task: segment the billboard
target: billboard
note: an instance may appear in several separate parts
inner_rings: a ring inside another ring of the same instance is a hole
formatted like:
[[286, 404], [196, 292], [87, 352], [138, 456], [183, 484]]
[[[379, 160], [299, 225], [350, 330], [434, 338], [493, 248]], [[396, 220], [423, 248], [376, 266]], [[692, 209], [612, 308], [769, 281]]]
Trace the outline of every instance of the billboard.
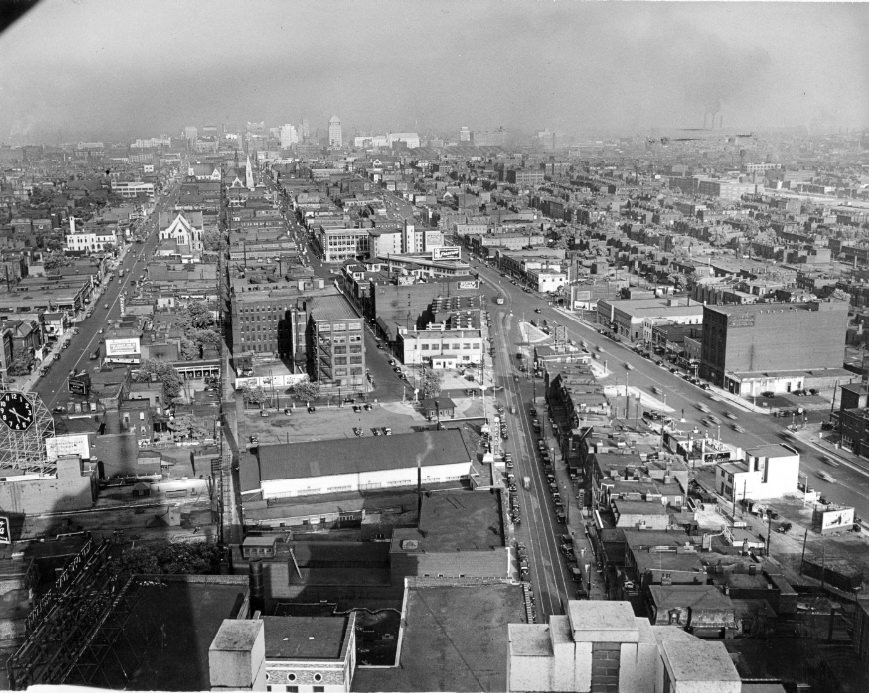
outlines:
[[11, 543], [11, 534], [10, 521], [8, 516], [0, 516], [0, 543], [9, 544]]
[[78, 455], [83, 459], [90, 459], [90, 453], [89, 440], [87, 434], [74, 434], [70, 435], [58, 436], [45, 439], [47, 457], [49, 461], [56, 461], [60, 456], [73, 455]]
[[432, 259], [436, 261], [441, 260], [461, 260], [461, 248], [458, 246], [444, 246], [442, 247], [436, 247], [432, 249]]
[[133, 354], [137, 354], [141, 353], [140, 340], [139, 336], [132, 338], [113, 339], [107, 338], [105, 342], [106, 357]]
[[837, 508], [830, 508], [816, 509], [813, 515], [813, 529], [822, 533], [842, 531], [850, 530], [854, 523], [854, 507], [839, 507]]
[[467, 280], [469, 281], [462, 281], [458, 282], [458, 290], [475, 290], [479, 288], [478, 281], [473, 281]]
[[90, 386], [90, 378], [88, 374], [77, 376], [72, 376], [68, 378], [68, 389], [70, 393], [85, 396], [89, 396]]

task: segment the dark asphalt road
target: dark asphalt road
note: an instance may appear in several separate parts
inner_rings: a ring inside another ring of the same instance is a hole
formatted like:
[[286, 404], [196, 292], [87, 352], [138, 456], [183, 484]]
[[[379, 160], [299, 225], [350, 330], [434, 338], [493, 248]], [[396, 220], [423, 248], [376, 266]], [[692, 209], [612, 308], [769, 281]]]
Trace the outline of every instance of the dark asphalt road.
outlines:
[[[89, 359], [90, 355], [99, 347], [102, 340], [110, 331], [109, 321], [120, 318], [119, 295], [129, 289], [131, 280], [139, 280], [157, 244], [156, 224], [160, 212], [173, 209], [177, 193], [177, 188], [166, 197], [159, 200], [145, 227], [147, 234], [145, 242], [131, 244], [122, 263], [115, 272], [115, 277], [106, 287], [105, 293], [91, 302], [94, 311], [92, 316], [77, 324], [80, 334], [72, 336], [69, 348], [60, 352], [61, 358], [53, 363], [48, 373], [37, 381], [35, 389], [49, 409], [59, 406], [68, 406], [70, 401], [83, 401], [82, 397], [70, 394], [67, 387], [67, 378], [72, 370], [94, 369], [101, 361]], [[126, 269], [124, 278], [119, 276], [119, 269]], [[105, 328], [105, 335], [98, 331]]]

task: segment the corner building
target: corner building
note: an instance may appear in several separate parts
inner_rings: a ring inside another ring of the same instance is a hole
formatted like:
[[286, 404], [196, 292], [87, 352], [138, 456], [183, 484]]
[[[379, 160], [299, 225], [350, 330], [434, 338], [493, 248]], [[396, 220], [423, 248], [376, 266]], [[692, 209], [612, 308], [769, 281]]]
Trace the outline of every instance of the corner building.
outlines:
[[747, 305], [704, 306], [700, 373], [704, 378], [715, 384], [731, 391], [739, 385], [739, 376], [839, 368], [843, 365], [846, 330], [848, 319], [848, 301], [828, 300], [802, 303], [762, 303]]

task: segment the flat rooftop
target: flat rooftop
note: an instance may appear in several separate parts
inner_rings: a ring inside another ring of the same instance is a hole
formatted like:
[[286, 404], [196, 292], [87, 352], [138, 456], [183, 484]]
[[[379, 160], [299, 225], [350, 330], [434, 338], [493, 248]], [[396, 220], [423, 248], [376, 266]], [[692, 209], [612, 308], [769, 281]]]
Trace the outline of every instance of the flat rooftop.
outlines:
[[[115, 657], [105, 659], [103, 680], [108, 688], [139, 690], [210, 690], [208, 650], [224, 619], [234, 618], [247, 589], [245, 577], [233, 584], [186, 583], [157, 580], [154, 584], [140, 586], [126, 598], [133, 609], [125, 633], [135, 657], [122, 655], [123, 669]], [[227, 576], [227, 583], [234, 578]]]
[[311, 312], [315, 321], [341, 319], [346, 319], [363, 320], [354, 311], [348, 301], [341, 295], [316, 296], [313, 301], [313, 308]]
[[766, 458], [787, 457], [793, 457], [794, 453], [780, 444], [770, 444], [748, 449], [746, 450], [746, 454], [756, 457]]
[[723, 642], [697, 639], [686, 639], [678, 641], [664, 640], [660, 642], [660, 646], [672, 669], [673, 677], [677, 684], [684, 684], [689, 681], [700, 682], [742, 682], [739, 674]]
[[266, 659], [336, 659], [340, 658], [348, 621], [346, 617], [300, 617], [264, 616]]
[[[481, 491], [432, 492], [423, 499], [418, 529], [395, 530], [391, 551], [414, 553], [421, 550], [430, 553], [481, 550], [504, 547], [503, 531], [501, 526], [497, 494]], [[409, 539], [416, 544], [402, 544]]]
[[353, 691], [400, 691], [405, 692], [428, 691], [507, 691], [506, 665], [508, 650], [507, 625], [522, 623], [526, 617], [521, 585], [499, 584], [489, 585], [408, 588], [399, 664], [398, 668], [378, 669], [357, 669], [353, 682]]

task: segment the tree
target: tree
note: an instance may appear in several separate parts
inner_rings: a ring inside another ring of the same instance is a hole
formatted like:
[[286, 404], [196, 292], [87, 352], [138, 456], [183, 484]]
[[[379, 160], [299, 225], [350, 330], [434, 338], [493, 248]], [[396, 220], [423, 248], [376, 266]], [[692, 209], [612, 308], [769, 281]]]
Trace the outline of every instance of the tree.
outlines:
[[187, 337], [193, 341], [205, 347], [219, 348], [222, 341], [221, 335], [213, 329], [193, 329], [187, 332]]
[[242, 395], [245, 403], [260, 406], [262, 406], [270, 403], [270, 398], [267, 392], [261, 386], [251, 387], [246, 385], [241, 388]]
[[153, 379], [162, 384], [164, 400], [168, 402], [179, 396], [183, 386], [183, 382], [181, 377], [175, 369], [169, 363], [153, 360], [145, 360], [141, 364], [134, 378], [136, 382], [152, 382]]
[[46, 256], [44, 262], [45, 271], [52, 271], [62, 267], [68, 266], [70, 262], [68, 258], [61, 254], [53, 254]]
[[439, 371], [431, 368], [423, 368], [421, 383], [422, 397], [426, 399], [439, 396], [441, 391], [442, 375]]
[[292, 386], [288, 391], [290, 393], [295, 397], [300, 400], [308, 401], [316, 399], [320, 394], [320, 386], [318, 382], [302, 381]]
[[204, 231], [202, 239], [204, 250], [222, 252], [226, 250], [227, 244], [225, 237], [219, 230], [211, 229]]
[[185, 337], [180, 340], [180, 353], [182, 358], [186, 360], [191, 360], [198, 359], [200, 354], [200, 345], [195, 341], [194, 341]]
[[191, 302], [179, 313], [181, 325], [186, 331], [190, 328], [201, 329], [213, 324], [213, 319], [211, 314], [206, 305], [201, 302]]
[[113, 567], [116, 571], [140, 574], [200, 574], [217, 573], [220, 565], [221, 551], [218, 547], [212, 544], [171, 543], [166, 540], [147, 544], [141, 544], [125, 549], [119, 557], [112, 559]]

